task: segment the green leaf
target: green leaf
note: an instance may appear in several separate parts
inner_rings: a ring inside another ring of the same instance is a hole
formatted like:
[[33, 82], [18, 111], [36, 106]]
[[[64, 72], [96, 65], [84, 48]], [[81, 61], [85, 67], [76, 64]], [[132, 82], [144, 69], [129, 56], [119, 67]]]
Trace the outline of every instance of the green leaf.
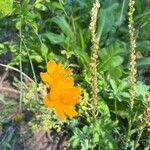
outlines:
[[58, 17], [54, 17], [51, 19], [53, 23], [54, 22], [55, 22], [63, 32], [65, 34], [68, 36], [73, 36], [73, 34], [72, 30], [70, 26], [64, 17], [56, 16]]
[[[21, 3], [20, 12], [21, 10], [21, 15], [25, 16], [29, 15], [29, 0], [23, 0], [23, 2]], [[20, 13], [19, 11], [18, 13]]]
[[[100, 40], [101, 38], [101, 36], [106, 34], [112, 30], [113, 24], [114, 26], [116, 22], [115, 22], [118, 18], [115, 13], [115, 12], [119, 5], [118, 3], [113, 3], [115, 4], [109, 5], [110, 6], [104, 9], [100, 9], [99, 18], [97, 30], [97, 36]], [[108, 18], [110, 19], [107, 19]]]
[[90, 67], [88, 66], [90, 62], [90, 59], [87, 53], [86, 52], [81, 50], [80, 48], [76, 47], [74, 50], [74, 52], [76, 56], [77, 57], [80, 64], [85, 67]]
[[130, 116], [129, 113], [130, 112], [119, 110], [117, 111], [112, 111], [113, 113], [123, 118], [128, 118]]
[[12, 12], [13, 6], [13, 0], [0, 0], [0, 11], [4, 16], [8, 15]]
[[122, 75], [122, 69], [120, 68], [110, 68], [109, 71], [110, 74], [113, 79], [117, 79], [121, 77]]
[[123, 49], [122, 49], [120, 44], [119, 43], [115, 43], [113, 44], [108, 47], [101, 49], [101, 51], [99, 53], [100, 62], [98, 66], [98, 69], [105, 71], [118, 66], [122, 64], [123, 60], [123, 58], [118, 54], [121, 54], [123, 51]]
[[115, 81], [111, 79], [110, 80], [110, 84], [114, 92], [117, 93], [117, 86]]
[[118, 87], [118, 91], [125, 91], [126, 88], [129, 88], [129, 81], [127, 80], [121, 80], [121, 81]]
[[100, 142], [99, 141], [99, 134], [97, 133], [95, 133], [93, 138], [93, 142], [96, 143]]
[[46, 56], [47, 58], [48, 52], [48, 47], [47, 49], [46, 45], [42, 44], [41, 49], [42, 56], [45, 58]]
[[141, 58], [137, 59], [137, 66], [139, 66], [150, 65], [150, 57], [143, 57], [145, 58]]
[[100, 98], [98, 102], [98, 110], [100, 111], [101, 115], [106, 116], [110, 116], [110, 112], [108, 107], [104, 100]]
[[81, 148], [82, 146], [81, 150], [87, 150], [89, 148], [88, 144], [89, 146], [88, 141], [88, 139], [85, 139], [84, 142], [81, 142]]
[[148, 40], [143, 41], [137, 42], [137, 50], [141, 52], [145, 52], [148, 51], [146, 52], [150, 51], [150, 41]]
[[52, 7], [55, 9], [62, 9], [62, 5], [61, 7], [60, 3], [56, 2], [52, 2]]
[[32, 56], [32, 60], [33, 58], [36, 62], [40, 63], [44, 60], [43, 59], [40, 55], [34, 55], [36, 56]]
[[74, 136], [71, 140], [72, 146], [74, 148], [76, 148], [80, 143], [80, 139], [78, 137]]
[[44, 10], [42, 11], [46, 10], [46, 6], [42, 3], [44, 1], [42, 0], [36, 0], [34, 4], [34, 5], [37, 9]]
[[63, 42], [64, 42], [65, 39], [63, 35], [56, 34], [51, 32], [46, 32], [48, 33], [42, 34], [44, 35], [50, 40], [52, 44], [59, 44]]
[[146, 85], [141, 82], [137, 82], [135, 89], [136, 91], [137, 96], [143, 95], [141, 96], [146, 97], [144, 96], [148, 95], [148, 91], [150, 87], [150, 86]]
[[[150, 33], [149, 35], [150, 31], [150, 18], [149, 16], [149, 20], [145, 20], [145, 21], [142, 25], [140, 31], [139, 35], [140, 34], [139, 36], [146, 40], [149, 40], [150, 38]], [[139, 23], [138, 22], [138, 24], [139, 24]]]
[[130, 94], [126, 92], [122, 92], [119, 94], [125, 98], [130, 98]]

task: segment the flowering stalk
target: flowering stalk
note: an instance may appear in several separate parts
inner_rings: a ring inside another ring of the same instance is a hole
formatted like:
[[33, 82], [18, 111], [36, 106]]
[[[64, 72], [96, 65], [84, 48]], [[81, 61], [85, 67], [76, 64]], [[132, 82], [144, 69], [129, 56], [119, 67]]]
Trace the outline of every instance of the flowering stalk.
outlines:
[[91, 19], [89, 28], [92, 36], [91, 39], [92, 46], [91, 49], [91, 65], [90, 63], [91, 69], [91, 91], [92, 99], [94, 107], [94, 108], [96, 107], [97, 89], [97, 74], [96, 76], [97, 71], [96, 62], [98, 57], [97, 53], [99, 46], [99, 41], [97, 37], [96, 36], [96, 26], [97, 16], [100, 5], [99, 0], [96, 0], [96, 1], [92, 8], [91, 13]]
[[[133, 14], [135, 9], [134, 8], [135, 1], [133, 0], [129, 0], [128, 3], [129, 8], [128, 17], [128, 26], [130, 41], [130, 107], [131, 111], [132, 111], [134, 104], [135, 95], [135, 91], [136, 73], [135, 65], [136, 63], [136, 55], [135, 48], [136, 48], [134, 36], [135, 30], [134, 25]], [[130, 117], [128, 123], [127, 141], [127, 142], [131, 141], [131, 136], [132, 120], [133, 122], [132, 117]]]
[[[149, 124], [150, 120], [150, 93], [148, 96], [147, 103], [148, 101], [147, 106], [142, 116], [142, 117], [143, 126], [146, 126]], [[144, 128], [145, 127], [143, 127], [143, 128]]]
[[129, 21], [128, 25], [130, 40], [130, 50], [131, 48], [130, 57], [130, 105], [131, 109], [133, 108], [135, 96], [135, 88], [136, 76], [135, 78], [136, 74], [136, 70], [135, 68], [136, 60], [136, 51], [135, 49], [136, 47], [134, 34], [135, 32], [134, 24], [133, 15], [135, 9], [134, 8], [135, 1], [133, 0], [129, 0], [129, 4], [128, 2], [129, 8], [128, 17]]
[[146, 125], [147, 127], [150, 121], [150, 93], [148, 96], [148, 101], [147, 99], [148, 103], [147, 106], [144, 112], [140, 117], [141, 121], [142, 121], [142, 125], [139, 129], [138, 135], [134, 145], [134, 150], [136, 150], [138, 148], [140, 139], [143, 133], [143, 132], [146, 127]]

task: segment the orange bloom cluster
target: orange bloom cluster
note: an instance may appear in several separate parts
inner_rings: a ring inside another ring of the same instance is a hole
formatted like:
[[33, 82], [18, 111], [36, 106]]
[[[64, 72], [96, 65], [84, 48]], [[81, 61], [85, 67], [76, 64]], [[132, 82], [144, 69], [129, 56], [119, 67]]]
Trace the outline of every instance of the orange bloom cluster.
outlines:
[[78, 114], [75, 110], [75, 104], [79, 103], [80, 99], [81, 91], [79, 87], [75, 87], [74, 84], [74, 80], [70, 75], [72, 71], [71, 69], [66, 69], [65, 70], [64, 65], [60, 64], [62, 63], [56, 64], [56, 62], [52, 60], [50, 60], [47, 65], [47, 72], [43, 73], [40, 73], [40, 75], [43, 81], [49, 85], [50, 91], [46, 96], [43, 101], [46, 106], [50, 107], [55, 108], [56, 112], [60, 119], [64, 120], [66, 116], [74, 117], [75, 116]]

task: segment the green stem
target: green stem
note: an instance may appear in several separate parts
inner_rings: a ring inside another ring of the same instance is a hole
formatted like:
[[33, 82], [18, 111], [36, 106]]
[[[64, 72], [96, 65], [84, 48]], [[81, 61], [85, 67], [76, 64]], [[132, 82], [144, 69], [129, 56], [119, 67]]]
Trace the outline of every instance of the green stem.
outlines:
[[116, 97], [114, 103], [114, 107], [116, 114], [116, 122], [117, 120], [117, 102]]
[[137, 136], [137, 138], [134, 145], [134, 149], [132, 150], [136, 150], [138, 146], [139, 141], [142, 135], [144, 129], [144, 125], [140, 130]]
[[119, 19], [118, 23], [119, 21], [119, 26], [121, 24], [123, 13], [125, 5], [126, 0], [124, 0], [122, 6], [120, 15]]
[[36, 76], [33, 65], [32, 60], [30, 56], [29, 50], [26, 45], [24, 41], [23, 42], [24, 46], [27, 52], [27, 54], [29, 58], [30, 63], [32, 72], [33, 73], [33, 77], [36, 84], [37, 84], [37, 80]]
[[38, 85], [36, 76], [34, 68], [31, 57], [30, 56], [29, 50], [24, 41], [22, 41], [27, 52], [28, 57], [30, 62], [31, 68], [33, 75], [34, 80], [36, 84], [36, 97], [38, 101], [37, 85]]
[[20, 40], [20, 44], [19, 48], [20, 56], [20, 83], [21, 81], [20, 90], [20, 96], [19, 107], [19, 111], [21, 114], [22, 110], [22, 106], [23, 92], [23, 81], [22, 68], [22, 17], [21, 15], [20, 22], [19, 32]]
[[[131, 146], [130, 144], [131, 140], [131, 136], [132, 122], [132, 117], [131, 115], [128, 119], [128, 127], [127, 134], [126, 143], [127, 143]], [[130, 109], [130, 111], [131, 111], [131, 110]]]
[[[39, 40], [42, 46], [44, 45], [42, 41], [40, 35], [39, 37], [38, 33], [35, 33]], [[48, 63], [46, 55], [45, 57], [44, 55], [46, 64]]]
[[59, 3], [61, 7], [64, 12], [64, 13], [68, 18], [68, 15], [63, 6], [63, 4], [62, 0], [59, 0]]
[[[30, 26], [28, 27], [31, 27], [33, 30], [39, 41], [42, 46], [44, 45], [41, 39], [41, 38], [37, 32], [36, 33], [32, 25], [30, 25], [25, 21], [26, 24]], [[46, 64], [48, 63], [46, 55], [45, 57], [44, 55], [45, 59], [44, 57]]]

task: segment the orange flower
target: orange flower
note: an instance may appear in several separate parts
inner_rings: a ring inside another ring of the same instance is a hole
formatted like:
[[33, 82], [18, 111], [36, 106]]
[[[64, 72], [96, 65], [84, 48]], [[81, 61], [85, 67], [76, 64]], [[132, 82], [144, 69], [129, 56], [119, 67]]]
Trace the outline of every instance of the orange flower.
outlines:
[[48, 69], [46, 73], [41, 73], [41, 77], [44, 82], [48, 83], [49, 87], [50, 87], [50, 91], [44, 99], [43, 101], [46, 106], [55, 108], [57, 114], [62, 120], [67, 116], [73, 117], [77, 115], [78, 114], [75, 110], [75, 104], [79, 103], [79, 98], [81, 94], [81, 91], [79, 87], [75, 87], [74, 84], [74, 80], [73, 78], [69, 76], [71, 72], [71, 70], [69, 69], [64, 69], [64, 67], [63, 65], [59, 63], [58, 66], [52, 59], [48, 64]]
[[49, 84], [49, 86], [51, 86], [56, 83], [57, 78], [58, 79], [61, 79], [62, 80], [70, 75], [72, 71], [71, 69], [65, 69], [63, 65], [60, 63], [57, 65], [54, 60], [50, 60], [47, 65], [47, 72], [45, 73], [40, 73], [40, 75], [42, 79], [44, 82]]

